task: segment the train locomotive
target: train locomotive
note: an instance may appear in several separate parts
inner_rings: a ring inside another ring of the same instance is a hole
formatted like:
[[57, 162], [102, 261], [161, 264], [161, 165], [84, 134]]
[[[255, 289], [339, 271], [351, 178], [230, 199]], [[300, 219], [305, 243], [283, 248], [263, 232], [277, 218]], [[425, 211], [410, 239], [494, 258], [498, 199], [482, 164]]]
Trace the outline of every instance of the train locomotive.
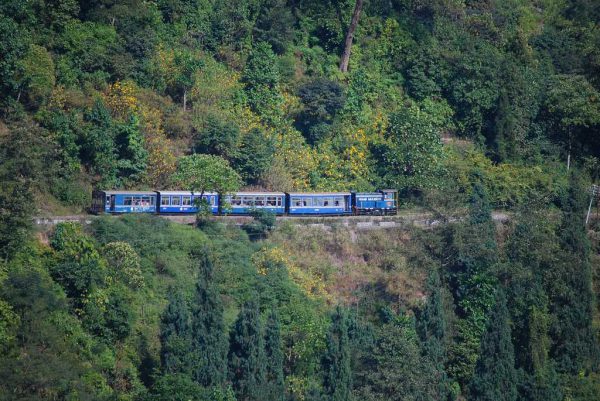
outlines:
[[201, 198], [208, 204], [212, 215], [250, 215], [254, 209], [266, 210], [277, 215], [300, 216], [380, 215], [391, 215], [397, 213], [398, 201], [397, 190], [385, 189], [371, 192], [239, 192], [223, 195], [213, 192], [205, 192], [158, 190], [146, 191], [108, 190], [93, 190], [91, 212], [95, 214], [105, 213], [112, 214], [146, 213], [175, 215], [184, 214], [197, 214], [199, 201]]

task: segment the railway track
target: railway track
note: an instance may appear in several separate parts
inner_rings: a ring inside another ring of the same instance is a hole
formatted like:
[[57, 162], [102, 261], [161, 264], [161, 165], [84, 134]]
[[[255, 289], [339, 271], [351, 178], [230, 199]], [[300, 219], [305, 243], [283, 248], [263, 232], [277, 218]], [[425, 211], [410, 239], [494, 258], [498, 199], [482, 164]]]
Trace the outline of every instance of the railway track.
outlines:
[[[307, 217], [277, 216], [277, 224], [288, 222], [296, 225], [322, 228], [341, 226], [351, 227], [360, 230], [386, 229], [413, 226], [425, 228], [438, 226], [438, 225], [460, 220], [460, 217], [442, 218], [430, 212], [416, 212], [402, 211], [396, 215], [390, 216], [331, 216]], [[34, 217], [33, 221], [36, 226], [43, 227], [52, 226], [64, 222], [77, 222], [86, 225], [101, 216], [89, 215], [66, 215], [60, 216]], [[211, 218], [220, 221], [224, 221], [236, 225], [242, 225], [253, 220], [251, 216], [215, 216]], [[195, 215], [157, 215], [178, 224], [193, 224], [196, 220]], [[493, 220], [497, 222], [504, 222], [510, 220], [507, 213], [497, 211], [492, 213]]]

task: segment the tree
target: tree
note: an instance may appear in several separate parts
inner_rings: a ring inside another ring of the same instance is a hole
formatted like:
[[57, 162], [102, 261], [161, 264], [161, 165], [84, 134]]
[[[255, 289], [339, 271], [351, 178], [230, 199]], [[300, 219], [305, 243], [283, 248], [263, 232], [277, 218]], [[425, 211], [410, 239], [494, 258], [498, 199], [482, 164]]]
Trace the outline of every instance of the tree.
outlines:
[[220, 156], [227, 160], [231, 161], [236, 156], [241, 134], [238, 126], [232, 122], [224, 120], [214, 115], [208, 115], [204, 129], [199, 133], [194, 145], [194, 150], [199, 153], [210, 154]]
[[116, 134], [116, 130], [108, 109], [100, 99], [97, 99], [92, 108], [85, 116], [85, 120], [89, 123], [82, 148], [82, 160], [90, 165], [93, 171], [100, 176], [100, 180], [99, 185], [110, 188], [114, 187], [117, 183], [117, 155], [114, 141]]
[[350, 345], [348, 333], [348, 313], [338, 306], [332, 316], [332, 324], [327, 335], [326, 344], [326, 349], [322, 362], [324, 374], [324, 391], [329, 401], [347, 401], [351, 399], [352, 377], [351, 364]]
[[241, 177], [230, 166], [228, 162], [222, 158], [218, 156], [202, 154], [196, 154], [188, 156], [184, 156], [179, 159], [176, 171], [173, 176], [173, 180], [179, 187], [196, 192], [202, 195], [206, 192], [213, 191], [225, 194], [237, 190], [241, 183]]
[[223, 307], [220, 295], [214, 279], [213, 263], [206, 249], [200, 257], [198, 280], [192, 306], [193, 354], [193, 364], [194, 369], [192, 375], [195, 381], [206, 387], [219, 387], [225, 384], [227, 364], [227, 340], [225, 334], [225, 328], [223, 320]]
[[[200, 195], [200, 200], [198, 206], [200, 215], [205, 215], [210, 211], [208, 203], [202, 198], [205, 192], [217, 192], [222, 195], [232, 192], [238, 189], [241, 184], [241, 178], [237, 172], [230, 167], [229, 162], [218, 156], [202, 154], [195, 154], [188, 156], [184, 156], [179, 159], [176, 170], [172, 177], [173, 182], [180, 187], [189, 190], [196, 192]], [[223, 206], [223, 196], [219, 196], [219, 207]]]
[[283, 356], [281, 340], [280, 324], [277, 312], [274, 308], [268, 316], [266, 324], [264, 337], [266, 365], [265, 370], [265, 399], [276, 401], [283, 401], [285, 397], [284, 377], [283, 368]]
[[321, 78], [303, 85], [299, 90], [298, 94], [304, 106], [302, 112], [298, 115], [296, 123], [298, 127], [304, 134], [310, 142], [316, 143], [325, 137], [330, 127], [337, 112], [343, 108], [345, 101], [344, 91], [341, 85], [334, 81], [325, 78]]
[[117, 241], [106, 244], [103, 251], [104, 256], [109, 266], [118, 278], [131, 288], [136, 289], [140, 288], [144, 286], [144, 279], [140, 264], [140, 257], [129, 243], [120, 241]]
[[346, 36], [344, 46], [344, 50], [341, 58], [340, 65], [340, 71], [344, 73], [347, 72], [353, 39], [355, 30], [358, 24], [359, 19], [363, 4], [363, 0], [356, 0], [355, 6], [352, 17]]
[[19, 99], [23, 90], [29, 103], [32, 107], [37, 107], [44, 103], [49, 96], [55, 84], [55, 77], [54, 64], [51, 55], [44, 47], [31, 44], [29, 49], [23, 60], [20, 61], [20, 87], [18, 97]]
[[550, 118], [555, 121], [560, 140], [567, 149], [567, 170], [571, 164], [571, 155], [574, 145], [581, 147], [587, 139], [584, 135], [587, 129], [600, 124], [600, 93], [589, 83], [585, 77], [578, 75], [559, 75], [552, 77], [546, 100], [546, 106], [550, 113]]
[[148, 153], [144, 146], [144, 138], [139, 129], [139, 121], [136, 116], [130, 115], [126, 124], [119, 124], [116, 128], [115, 146], [117, 150], [118, 157], [117, 166], [117, 176], [120, 181], [131, 182], [138, 182], [142, 179], [147, 167]]
[[275, 151], [275, 145], [274, 140], [258, 128], [254, 128], [244, 135], [239, 150], [238, 154], [235, 159], [235, 165], [247, 183], [252, 184], [256, 184], [262, 176], [271, 166]]
[[449, 385], [447, 376], [445, 372], [445, 365], [447, 361], [447, 352], [446, 347], [447, 337], [447, 324], [445, 316], [442, 295], [442, 284], [437, 270], [433, 270], [428, 279], [427, 288], [429, 292], [426, 305], [419, 314], [416, 326], [416, 330], [420, 337], [424, 356], [429, 360], [436, 376], [437, 390], [435, 398], [441, 400], [446, 399], [449, 393]]
[[389, 126], [386, 133], [387, 139], [380, 162], [380, 174], [390, 186], [407, 190], [425, 188], [438, 186], [442, 171], [443, 147], [439, 131], [450, 114], [446, 105], [428, 101], [419, 106], [412, 104], [391, 115]]
[[473, 192], [470, 200], [468, 222], [454, 230], [450, 230], [449, 246], [446, 251], [450, 277], [449, 283], [453, 295], [457, 313], [462, 319], [458, 321], [455, 339], [449, 351], [448, 373], [462, 384], [468, 383], [473, 372], [480, 346], [481, 337], [485, 329], [489, 311], [494, 304], [494, 290], [496, 282], [493, 272], [498, 262], [498, 252], [495, 237], [495, 226], [491, 216], [491, 209], [485, 188], [481, 183], [477, 182], [473, 187]]
[[248, 102], [251, 109], [271, 123], [276, 123], [280, 112], [279, 107], [282, 102], [282, 97], [279, 91], [280, 74], [278, 68], [277, 59], [270, 46], [267, 42], [260, 42], [254, 46], [242, 75], [242, 81], [245, 85], [245, 89], [248, 97]]
[[228, 358], [229, 377], [232, 383], [238, 401], [260, 401], [265, 400], [266, 380], [266, 359], [262, 329], [258, 304], [253, 301], [248, 301], [243, 306], [230, 334], [230, 344]]
[[180, 291], [174, 290], [169, 293], [169, 302], [162, 316], [161, 321], [160, 337], [161, 343], [161, 363], [163, 372], [170, 374], [184, 373], [188, 378], [192, 373], [194, 367], [192, 358], [189, 357], [193, 350], [193, 337], [191, 316], [188, 305]]
[[356, 398], [367, 401], [384, 400], [394, 401], [443, 400], [435, 396], [439, 394], [436, 389], [438, 384], [428, 370], [426, 358], [419, 351], [418, 338], [411, 320], [393, 316], [391, 320], [380, 327], [376, 332], [374, 344], [365, 351], [361, 361], [361, 368], [357, 373], [355, 388], [356, 388]]
[[492, 310], [485, 333], [482, 338], [480, 354], [477, 363], [474, 376], [469, 388], [472, 401], [517, 401], [517, 373], [515, 369], [515, 358], [510, 329], [509, 315], [503, 290], [499, 290], [496, 299], [496, 305]]
[[552, 343], [550, 354], [557, 361], [557, 371], [574, 374], [597, 367], [599, 356], [598, 344], [592, 327], [593, 305], [592, 278], [590, 260], [590, 246], [584, 223], [584, 216], [588, 192], [582, 178], [574, 171], [570, 177], [568, 192], [562, 202], [562, 221], [557, 231], [560, 245], [560, 252], [553, 268], [547, 272], [546, 279], [550, 301], [550, 312], [553, 318], [550, 328]]

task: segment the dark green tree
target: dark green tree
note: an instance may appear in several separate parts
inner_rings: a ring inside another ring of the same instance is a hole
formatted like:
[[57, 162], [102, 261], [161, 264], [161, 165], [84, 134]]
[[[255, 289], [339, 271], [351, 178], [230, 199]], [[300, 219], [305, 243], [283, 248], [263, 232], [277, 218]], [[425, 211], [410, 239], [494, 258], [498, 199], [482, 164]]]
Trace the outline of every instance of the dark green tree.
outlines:
[[230, 343], [228, 359], [229, 378], [231, 382], [238, 401], [260, 401], [265, 399], [266, 368], [267, 364], [259, 309], [257, 302], [249, 301], [244, 304], [230, 333]]
[[283, 365], [283, 355], [280, 328], [280, 324], [277, 312], [274, 308], [270, 313], [266, 321], [264, 338], [266, 363], [265, 374], [265, 399], [276, 401], [284, 401], [285, 395]]
[[161, 344], [161, 362], [163, 371], [170, 374], [181, 373], [191, 375], [193, 367], [191, 361], [190, 355], [193, 349], [192, 344], [193, 335], [191, 321], [191, 316], [188, 305], [180, 291], [174, 290], [169, 294], [169, 302], [162, 316], [160, 336]]
[[430, 274], [427, 285], [428, 295], [427, 302], [422, 310], [418, 315], [416, 325], [416, 329], [421, 341], [421, 346], [424, 355], [430, 362], [435, 373], [438, 391], [435, 398], [441, 400], [446, 399], [449, 393], [448, 380], [445, 370], [445, 365], [447, 361], [447, 352], [446, 347], [447, 337], [447, 324], [444, 312], [444, 308], [442, 296], [442, 284], [437, 270], [433, 270]]
[[275, 151], [275, 147], [274, 140], [265, 134], [262, 130], [256, 128], [249, 131], [242, 139], [238, 154], [234, 163], [236, 168], [241, 174], [243, 179], [249, 184], [257, 184], [263, 173], [267, 171], [271, 165]]
[[343, 87], [337, 82], [325, 78], [321, 78], [303, 85], [299, 90], [298, 94], [304, 107], [301, 113], [297, 116], [296, 125], [310, 142], [317, 143], [326, 136], [335, 117], [338, 111], [343, 108], [345, 101], [345, 97]]
[[242, 74], [242, 81], [244, 82], [249, 104], [252, 110], [265, 118], [270, 122], [275, 122], [279, 112], [278, 107], [282, 100], [279, 90], [280, 75], [277, 62], [277, 59], [270, 46], [267, 42], [260, 42], [254, 47]]
[[108, 109], [106, 107], [101, 100], [96, 100], [91, 110], [86, 114], [85, 118], [89, 125], [85, 133], [85, 139], [82, 148], [82, 161], [90, 165], [93, 171], [99, 175], [99, 185], [110, 188], [115, 186], [117, 182], [117, 154], [115, 144], [115, 140], [116, 130]]
[[217, 285], [214, 278], [213, 263], [207, 249], [200, 257], [199, 275], [192, 307], [193, 351], [193, 360], [194, 368], [192, 376], [197, 382], [206, 387], [218, 387], [223, 385], [226, 379], [227, 359], [227, 341], [223, 319], [223, 307]]
[[548, 272], [547, 282], [549, 286], [550, 310], [553, 318], [550, 328], [552, 343], [550, 354], [556, 360], [558, 371], [575, 374], [583, 370], [597, 367], [599, 355], [598, 345], [592, 325], [593, 306], [592, 278], [590, 258], [590, 245], [587, 237], [584, 223], [586, 203], [589, 195], [589, 190], [577, 172], [573, 172], [570, 177], [569, 187], [562, 206], [562, 222], [558, 229], [560, 253], [553, 269]]
[[389, 321], [379, 327], [375, 334], [373, 345], [367, 348], [360, 362], [360, 369], [356, 372], [355, 394], [357, 399], [368, 401], [383, 400], [397, 401], [442, 400], [436, 387], [438, 385], [430, 371], [426, 357], [422, 355], [419, 347], [418, 336], [411, 318], [403, 316], [397, 316], [392, 313], [389, 317]]
[[469, 382], [476, 362], [481, 336], [485, 330], [488, 313], [494, 302], [494, 290], [496, 281], [493, 272], [498, 262], [498, 252], [495, 237], [495, 226], [491, 216], [491, 209], [485, 189], [481, 183], [475, 183], [471, 197], [468, 220], [464, 225], [450, 231], [449, 246], [445, 253], [449, 263], [450, 287], [454, 297], [458, 315], [462, 318], [457, 324], [456, 337], [449, 351], [448, 373], [460, 383], [465, 384]]
[[234, 123], [230, 121], [225, 121], [213, 115], [208, 115], [204, 129], [198, 134], [194, 144], [194, 152], [199, 153], [210, 154], [220, 156], [230, 161], [236, 156], [240, 137], [240, 131], [238, 126]]
[[492, 310], [486, 330], [482, 338], [480, 354], [475, 368], [475, 372], [469, 390], [471, 395], [470, 399], [476, 401], [515, 401], [517, 397], [517, 373], [515, 367], [515, 359], [510, 328], [509, 314], [506, 304], [506, 298], [503, 290], [498, 290], [495, 306]]
[[351, 399], [352, 379], [350, 342], [348, 332], [349, 323], [348, 314], [343, 308], [337, 307], [332, 317], [332, 324], [327, 335], [326, 344], [326, 350], [322, 361], [324, 376], [324, 392], [328, 400], [333, 401], [347, 401]]

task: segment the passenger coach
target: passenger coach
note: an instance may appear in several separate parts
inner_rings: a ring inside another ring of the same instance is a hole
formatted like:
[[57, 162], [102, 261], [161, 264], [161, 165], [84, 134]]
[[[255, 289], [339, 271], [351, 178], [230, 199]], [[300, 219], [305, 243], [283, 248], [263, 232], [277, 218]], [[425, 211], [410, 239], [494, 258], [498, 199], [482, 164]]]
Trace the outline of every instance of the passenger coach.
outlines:
[[198, 193], [187, 191], [157, 191], [159, 198], [159, 212], [168, 214], [173, 213], [197, 213], [199, 209], [198, 207], [201, 198], [205, 200], [210, 207], [212, 214], [217, 214], [219, 205], [217, 193], [208, 192], [201, 195]]
[[277, 214], [285, 214], [285, 193], [281, 192], [238, 192], [231, 195], [226, 195], [224, 199], [230, 209], [221, 211], [227, 214], [249, 214], [251, 210], [256, 209], [265, 210]]
[[114, 191], [108, 190], [106, 191], [94, 191], [92, 195], [92, 212], [97, 213], [103, 212], [108, 213], [157, 213], [157, 193], [152, 191]]
[[287, 200], [288, 204], [286, 206], [288, 214], [293, 215], [340, 215], [352, 213], [351, 204], [351, 192], [331, 192], [329, 193], [288, 193]]

